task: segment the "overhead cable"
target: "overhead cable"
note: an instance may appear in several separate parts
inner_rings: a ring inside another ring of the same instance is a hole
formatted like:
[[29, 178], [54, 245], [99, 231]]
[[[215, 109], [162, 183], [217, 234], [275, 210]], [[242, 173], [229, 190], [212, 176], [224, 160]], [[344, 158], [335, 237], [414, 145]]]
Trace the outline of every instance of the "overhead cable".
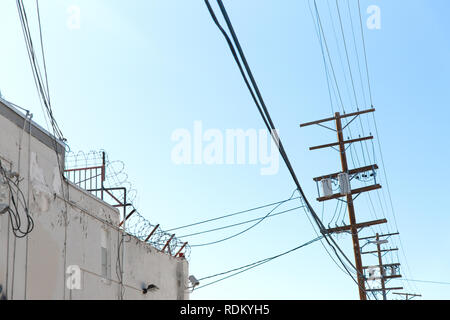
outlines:
[[[261, 116], [275, 143], [290, 173], [301, 196], [307, 207], [309, 212], [323, 234], [325, 239], [333, 250], [338, 258], [342, 262], [341, 258], [336, 250], [338, 250], [349, 264], [356, 270], [353, 264], [337, 244], [332, 237], [326, 234], [326, 230], [322, 222], [308, 201], [300, 184], [279, 137], [276, 129], [271, 118], [249, 66], [246, 59], [235, 32], [222, 1], [221, 0], [217, 0], [219, 6], [240, 56], [254, 89], [259, 101], [255, 101], [255, 103]], [[218, 22], [208, 0], [204, 0], [214, 21], [226, 39], [235, 59], [238, 60], [236, 57], [235, 50], [227, 34]], [[241, 73], [245, 80], [246, 75], [242, 72], [242, 68], [240, 66]], [[246, 82], [247, 86], [252, 93], [253, 91], [249, 86], [247, 80]], [[356, 283], [356, 281], [349, 272], [349, 274]], [[254, 97], [253, 92], [251, 97]], [[364, 275], [358, 275], [362, 277]]]
[[232, 273], [234, 273], [230, 275], [225, 277], [209, 283], [204, 285], [197, 288], [197, 290], [211, 285], [222, 281], [252, 269], [281, 257], [287, 255], [307, 246], [312, 244], [322, 239], [324, 236], [320, 236], [303, 244], [294, 248], [277, 255], [264, 259], [236, 268], [223, 272], [208, 276], [199, 279], [200, 281], [205, 280]]
[[233, 213], [218, 217], [214, 218], [185, 225], [167, 230], [166, 231], [168, 232], [177, 230], [194, 226], [211, 222], [242, 214], [261, 209], [275, 205], [284, 203], [301, 198], [299, 197], [293, 197], [295, 198], [291, 198], [284, 200], [268, 204], [253, 208]]

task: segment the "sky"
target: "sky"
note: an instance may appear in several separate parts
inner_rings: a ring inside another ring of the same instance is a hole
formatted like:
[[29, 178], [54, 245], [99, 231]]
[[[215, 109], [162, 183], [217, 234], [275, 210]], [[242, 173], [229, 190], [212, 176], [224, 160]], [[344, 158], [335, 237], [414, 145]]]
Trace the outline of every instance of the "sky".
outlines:
[[[189, 132], [193, 141], [196, 123], [200, 123], [204, 132], [225, 135], [229, 129], [262, 130], [264, 126], [225, 41], [213, 22], [203, 1], [46, 0], [39, 2], [50, 91], [55, 117], [72, 151], [106, 150], [110, 159], [123, 161], [130, 181], [138, 192], [135, 204], [147, 219], [168, 229], [288, 199], [296, 187], [279, 157], [279, 170], [273, 175], [261, 175], [262, 164], [176, 164], [173, 158], [174, 133]], [[355, 201], [358, 222], [387, 216], [388, 226], [363, 230], [365, 237], [377, 232], [399, 231], [402, 236], [389, 238], [389, 247], [400, 247], [399, 255], [389, 254], [386, 259], [401, 260], [403, 277], [414, 280], [450, 282], [450, 266], [448, 226], [450, 222], [447, 193], [450, 176], [446, 159], [450, 156], [448, 145], [450, 46], [448, 13], [450, 5], [446, 0], [414, 1], [361, 0], [361, 6], [373, 103], [376, 110], [377, 136], [371, 115], [352, 122], [353, 136], [372, 133], [375, 137], [374, 144], [368, 143], [368, 153], [377, 160], [382, 191], [362, 196]], [[308, 151], [309, 146], [334, 142], [336, 138], [334, 133], [321, 127], [300, 128], [298, 124], [332, 116], [331, 105], [321, 47], [307, 0], [290, 0], [225, 0], [225, 5], [288, 155], [309, 200], [327, 225], [335, 214], [336, 202], [318, 203], [316, 185], [311, 178], [339, 171], [339, 156], [334, 150]], [[191, 299], [358, 299], [357, 285], [330, 259], [322, 244], [318, 242], [245, 273], [193, 292]], [[191, 248], [189, 272], [199, 279], [278, 254], [315, 238], [316, 234], [303, 210], [297, 210], [264, 221], [241, 235], [214, 245]], [[4, 98], [32, 111], [36, 122], [46, 127], [30, 68], [15, 1], [0, 2], [0, 40], [0, 90]], [[346, 110], [354, 110], [353, 93], [334, 1], [316, 0]], [[362, 72], [361, 83], [356, 56], [362, 58], [361, 46], [354, 50], [348, 11], [353, 14], [357, 45], [361, 45], [357, 1], [339, 1], [360, 110], [370, 107], [363, 60], [359, 61]], [[404, 292], [419, 293], [426, 299], [450, 299], [450, 285], [394, 280], [389, 285], [405, 287]], [[176, 232], [178, 237], [259, 217], [268, 213], [268, 208]], [[215, 241], [244, 230], [247, 225], [185, 238], [192, 245]], [[39, 49], [35, 1], [25, 0], [34, 42]], [[340, 235], [335, 239], [352, 261], [351, 237]], [[379, 8], [380, 25], [371, 29], [365, 22], [373, 16], [373, 5]], [[383, 169], [386, 170], [395, 216], [392, 211]], [[297, 200], [278, 208], [284, 210], [300, 205]], [[354, 144], [349, 150], [358, 158], [359, 146]], [[373, 257], [364, 257], [366, 265], [374, 262]], [[220, 13], [215, 1], [211, 1], [218, 17]], [[385, 167], [378, 148], [380, 141]]]

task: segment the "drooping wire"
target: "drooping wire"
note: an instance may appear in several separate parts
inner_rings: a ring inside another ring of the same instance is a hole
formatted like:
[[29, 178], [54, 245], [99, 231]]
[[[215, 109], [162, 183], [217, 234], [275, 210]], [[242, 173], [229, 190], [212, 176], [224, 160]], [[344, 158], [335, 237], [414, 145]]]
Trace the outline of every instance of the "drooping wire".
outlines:
[[234, 216], [243, 214], [261, 209], [288, 202], [301, 198], [299, 197], [293, 197], [295, 198], [291, 198], [276, 202], [264, 205], [249, 209], [229, 214], [206, 220], [193, 223], [174, 228], [165, 231], [169, 232], [190, 227], [215, 221], [227, 218]]
[[222, 230], [239, 226], [247, 224], [253, 222], [261, 222], [262, 220], [282, 215], [299, 209], [302, 208], [301, 206], [289, 209], [279, 212], [267, 215], [257, 218], [237, 223], [224, 226], [211, 229], [197, 232], [180, 236], [180, 238], [185, 238], [213, 232]]
[[39, 30], [40, 40], [41, 52], [43, 63], [44, 73], [46, 85], [47, 93], [47, 97], [49, 105], [51, 106], [51, 101], [50, 94], [48, 77], [46, 61], [45, 56], [45, 51], [43, 41], [42, 28], [40, 11], [39, 6], [39, 0], [36, 0], [36, 8], [38, 20]]
[[[62, 141], [65, 139], [54, 117], [49, 96], [49, 90], [44, 83], [48, 83], [48, 79], [44, 82], [42, 74], [40, 70], [30, 30], [27, 14], [22, 0], [16, 0], [18, 10], [28, 54], [30, 61], [33, 75], [40, 99], [41, 102], [45, 108], [46, 114], [49, 120], [55, 135]], [[42, 36], [42, 31], [40, 21], [40, 15], [39, 13], [38, 23], [39, 21], [40, 36]], [[43, 45], [43, 41], [41, 37], [41, 42]], [[36, 8], [39, 10], [39, 7]], [[45, 59], [45, 56], [42, 57]], [[46, 65], [45, 68], [46, 71]]]
[[[22, 0], [16, 0], [17, 7], [21, 24], [30, 63], [34, 80], [38, 93], [41, 106], [44, 110], [44, 119], [49, 119], [53, 132], [52, 142], [60, 175], [61, 192], [64, 200], [64, 227], [64, 263], [63, 267], [66, 271], [67, 253], [66, 247], [67, 243], [68, 206], [69, 188], [65, 192], [64, 175], [64, 166], [61, 162], [58, 149], [58, 144], [64, 145], [63, 151], [64, 153], [67, 147], [66, 140], [53, 114], [48, 84], [48, 77], [44, 52], [41, 20], [38, 0], [36, 0], [36, 8], [38, 16], [38, 21], [40, 40], [42, 52], [42, 58], [44, 62], [45, 76], [45, 85], [44, 83], [35, 51], [29, 25], [26, 11]], [[65, 299], [66, 290], [63, 290], [63, 298]]]
[[230, 275], [201, 286], [196, 289], [196, 290], [212, 285], [230, 278], [259, 266], [272, 261], [276, 259], [294, 252], [298, 250], [314, 243], [322, 239], [324, 236], [320, 236], [303, 244], [294, 248], [277, 255], [264, 259], [236, 268], [223, 272], [201, 278], [198, 280], [201, 281], [232, 273], [234, 273]]
[[[19, 186], [20, 181], [19, 177], [16, 177], [16, 181], [13, 180], [3, 166], [0, 159], [0, 173], [1, 177], [0, 184], [6, 185], [10, 201], [12, 207], [8, 205], [6, 211], [9, 215], [11, 226], [13, 233], [16, 238], [23, 238], [27, 236], [34, 228], [34, 221], [32, 217], [29, 212], [27, 205], [27, 201], [22, 191]], [[25, 215], [25, 220], [26, 224], [23, 227], [23, 222], [21, 218], [21, 211], [23, 211]]]
[[424, 283], [431, 284], [447, 285], [450, 285], [450, 282], [436, 281], [424, 280], [408, 279], [402, 278], [398, 280], [412, 282]]
[[[210, 242], [198, 244], [191, 244], [191, 247], [202, 247], [211, 245], [223, 242], [232, 239], [241, 235], [245, 233], [254, 228], [262, 222], [268, 217], [277, 209], [283, 204], [289, 200], [285, 200], [285, 201], [280, 203], [273, 208], [264, 216], [256, 221], [254, 224], [247, 228], [239, 232], [227, 237], [223, 238], [222, 239]], [[298, 190], [295, 190], [289, 199], [292, 199], [297, 191]]]

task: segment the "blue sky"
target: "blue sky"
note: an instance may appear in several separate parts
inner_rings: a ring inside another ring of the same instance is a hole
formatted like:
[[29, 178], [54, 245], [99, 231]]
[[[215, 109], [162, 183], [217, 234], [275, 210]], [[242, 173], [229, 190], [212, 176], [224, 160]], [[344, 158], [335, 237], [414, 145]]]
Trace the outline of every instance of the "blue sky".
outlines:
[[[111, 159], [122, 159], [134, 188], [138, 190], [137, 206], [149, 220], [167, 229], [288, 198], [295, 187], [281, 160], [278, 175], [262, 176], [258, 165], [176, 165], [171, 161], [172, 133], [181, 128], [193, 131], [194, 121], [201, 120], [205, 129], [260, 129], [264, 127], [224, 40], [211, 20], [203, 1], [46, 0], [40, 3], [50, 87], [54, 114], [73, 151], [106, 149]], [[447, 231], [450, 220], [447, 198], [447, 185], [450, 178], [446, 160], [449, 156], [448, 141], [450, 47], [448, 14], [450, 6], [446, 0], [418, 1], [361, 0], [364, 21], [370, 16], [365, 11], [371, 4], [381, 8], [381, 30], [365, 30], [373, 98], [382, 148], [403, 249], [398, 256], [408, 279], [450, 281], [449, 237]], [[300, 123], [330, 116], [331, 110], [321, 51], [307, 1], [227, 0], [225, 4], [262, 92], [302, 186], [317, 212], [322, 213], [322, 206], [314, 200], [317, 193], [312, 177], [338, 171], [339, 159], [334, 150], [309, 152], [308, 146], [335, 141], [333, 133], [320, 128], [299, 129]], [[321, 245], [317, 243], [255, 269], [193, 293], [192, 299], [357, 299], [356, 286], [330, 259]], [[243, 235], [213, 246], [194, 248], [190, 260], [191, 273], [200, 278], [277, 254], [314, 238], [315, 234], [302, 210], [267, 220]], [[0, 90], [6, 99], [32, 110], [35, 121], [46, 127], [33, 81], [14, 1], [1, 1], [0, 8], [2, 50], [0, 54]], [[392, 285], [405, 285], [405, 291], [419, 292], [427, 299], [450, 299], [450, 286], [396, 281]], [[337, 72], [343, 75], [346, 65], [341, 66], [325, 0], [317, 0]], [[177, 236], [265, 215], [268, 211], [261, 210], [235, 219], [182, 231]], [[185, 239], [192, 244], [213, 241], [243, 229], [235, 229]], [[367, 195], [356, 202], [359, 222], [372, 218]], [[67, 24], [71, 5], [80, 8], [80, 29], [70, 29]], [[36, 45], [38, 40], [34, 1], [25, 1]], [[337, 241], [352, 259], [351, 238], [342, 234]], [[324, 222], [329, 223], [336, 205], [335, 201], [324, 206]], [[342, 92], [349, 110], [355, 107], [341, 78]], [[390, 231], [397, 230], [390, 209], [385, 206]], [[352, 48], [349, 44], [353, 70], [357, 71]], [[356, 18], [356, 1], [350, 0], [352, 11]], [[365, 134], [374, 129], [368, 118]], [[384, 177], [380, 177], [385, 193], [387, 197]], [[392, 238], [392, 246], [399, 245], [398, 239]], [[344, 12], [345, 29], [350, 25]], [[375, 215], [383, 216], [377, 205]], [[410, 268], [405, 267], [404, 254]]]

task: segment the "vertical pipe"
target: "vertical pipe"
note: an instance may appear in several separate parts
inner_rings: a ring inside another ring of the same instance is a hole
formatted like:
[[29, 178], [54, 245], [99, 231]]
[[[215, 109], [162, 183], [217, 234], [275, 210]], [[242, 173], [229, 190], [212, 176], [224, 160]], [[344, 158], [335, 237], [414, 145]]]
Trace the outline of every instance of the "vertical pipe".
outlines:
[[106, 161], [105, 156], [105, 152], [102, 152], [102, 161], [101, 178], [101, 197], [102, 201], [104, 198], [104, 194], [103, 189], [104, 189], [105, 173], [105, 163]]
[[[124, 271], [125, 267], [124, 262], [125, 241], [126, 225], [126, 216], [127, 200], [126, 189], [124, 188], [123, 190], [124, 194], [123, 213], [123, 218], [124, 220], [122, 234], [122, 266], [121, 275], [122, 273], [121, 282], [121, 300], [123, 300], [124, 280]], [[102, 190], [103, 192], [103, 187]], [[119, 231], [120, 233], [120, 228]]]

